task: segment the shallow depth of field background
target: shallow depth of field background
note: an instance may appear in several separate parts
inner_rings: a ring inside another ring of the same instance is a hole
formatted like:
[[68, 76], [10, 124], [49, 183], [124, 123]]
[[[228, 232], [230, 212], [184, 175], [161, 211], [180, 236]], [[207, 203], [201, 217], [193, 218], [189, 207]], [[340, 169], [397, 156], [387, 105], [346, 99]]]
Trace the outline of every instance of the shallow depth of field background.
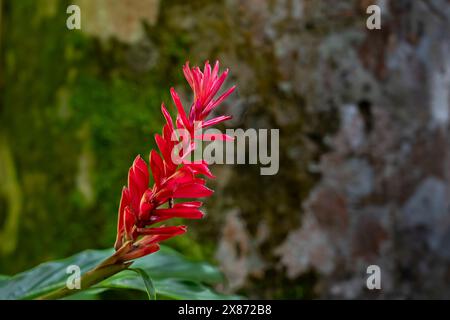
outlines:
[[[218, 179], [209, 183], [217, 192], [206, 204], [207, 218], [189, 223], [190, 232], [167, 243], [187, 256], [219, 265], [228, 278], [228, 286], [218, 289], [255, 298], [450, 298], [450, 194], [449, 115], [450, 83], [450, 7], [448, 1], [378, 1], [382, 7], [382, 30], [366, 30], [367, 6], [377, 1], [247, 0], [194, 1], [122, 0], [74, 0], [81, 8], [82, 31], [69, 31], [66, 26], [68, 0], [0, 0], [0, 274], [14, 274], [50, 259], [62, 258], [89, 248], [112, 247], [115, 237], [117, 207], [128, 169], [137, 153], [146, 158], [154, 145], [153, 134], [161, 130], [160, 102], [170, 105], [169, 88], [173, 85], [187, 102], [190, 93], [180, 68], [187, 59], [193, 65], [218, 59], [232, 71], [226, 85], [238, 84], [238, 91], [221, 108], [235, 117], [227, 126], [231, 128], [280, 128], [280, 172], [274, 176], [261, 176], [257, 165], [217, 165], [212, 168]], [[382, 269], [382, 291], [368, 291], [365, 286], [367, 267], [375, 263]]]

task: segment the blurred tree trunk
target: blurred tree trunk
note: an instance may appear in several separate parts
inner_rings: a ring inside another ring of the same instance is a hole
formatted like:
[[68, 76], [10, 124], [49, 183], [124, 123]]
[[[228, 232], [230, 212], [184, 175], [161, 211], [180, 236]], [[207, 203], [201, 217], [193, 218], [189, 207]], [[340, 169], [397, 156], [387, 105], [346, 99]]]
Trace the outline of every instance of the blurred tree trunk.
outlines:
[[[204, 7], [203, 12], [195, 12], [196, 22], [190, 30], [199, 45], [192, 55], [211, 58], [206, 52], [216, 53], [230, 68], [241, 93], [229, 109], [237, 115], [236, 126], [252, 128], [281, 128], [280, 171], [277, 176], [261, 176], [254, 166], [224, 166], [217, 169], [219, 191], [208, 212], [229, 212], [222, 220], [221, 215], [211, 214], [209, 218], [220, 220], [222, 235], [216, 255], [230, 279], [230, 285], [235, 290], [244, 288], [256, 297], [306, 297], [317, 295], [324, 297], [355, 298], [391, 297], [398, 298], [450, 297], [450, 290], [445, 281], [450, 275], [450, 188], [449, 130], [450, 44], [448, 36], [450, 13], [449, 1], [377, 1], [381, 9], [381, 30], [368, 30], [366, 9], [373, 1], [230, 1], [224, 1], [224, 9], [214, 6]], [[367, 290], [367, 267], [373, 264], [381, 266], [382, 290]], [[208, 18], [206, 13], [221, 17], [218, 22]]]

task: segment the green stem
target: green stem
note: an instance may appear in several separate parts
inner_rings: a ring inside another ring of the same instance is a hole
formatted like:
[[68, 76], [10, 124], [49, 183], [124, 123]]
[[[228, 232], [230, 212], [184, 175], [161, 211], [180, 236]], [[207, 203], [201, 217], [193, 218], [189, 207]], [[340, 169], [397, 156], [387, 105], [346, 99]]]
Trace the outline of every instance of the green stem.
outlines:
[[36, 298], [36, 300], [51, 300], [60, 299], [74, 294], [87, 289], [116, 274], [128, 268], [133, 262], [122, 262], [119, 258], [122, 253], [128, 251], [132, 247], [131, 242], [127, 242], [114, 254], [103, 261], [93, 269], [87, 272], [80, 279], [81, 289], [70, 289], [66, 286], [43, 295]]
[[97, 267], [89, 271], [81, 277], [81, 288], [77, 290], [78, 289], [70, 289], [66, 286], [46, 294], [37, 298], [37, 300], [54, 300], [63, 298], [87, 289], [116, 274], [129, 267], [130, 263], [124, 264], [117, 264], [111, 265], [97, 269]]

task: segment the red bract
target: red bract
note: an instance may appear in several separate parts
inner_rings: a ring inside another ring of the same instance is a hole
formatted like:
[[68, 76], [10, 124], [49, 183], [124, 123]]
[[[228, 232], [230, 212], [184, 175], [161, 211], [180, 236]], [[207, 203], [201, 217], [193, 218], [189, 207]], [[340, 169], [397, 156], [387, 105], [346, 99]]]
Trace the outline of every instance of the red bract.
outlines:
[[[234, 86], [226, 91], [216, 99], [215, 98], [227, 76], [228, 70], [219, 75], [219, 65], [217, 61], [213, 69], [207, 61], [203, 72], [197, 67], [190, 69], [188, 62], [183, 68], [184, 74], [194, 94], [194, 99], [187, 116], [177, 92], [172, 88], [171, 93], [177, 112], [175, 126], [169, 113], [163, 103], [161, 107], [166, 123], [163, 128], [162, 135], [156, 134], [155, 139], [160, 153], [152, 150], [149, 157], [149, 163], [153, 178], [153, 186], [149, 188], [149, 171], [146, 163], [139, 155], [134, 161], [129, 171], [128, 178], [128, 186], [123, 188], [119, 209], [115, 249], [118, 250], [126, 245], [131, 249], [122, 251], [121, 260], [126, 261], [138, 258], [154, 252], [160, 249], [158, 243], [172, 237], [186, 232], [186, 226], [152, 226], [158, 223], [174, 218], [199, 219], [204, 216], [200, 208], [203, 202], [195, 201], [180, 202], [174, 204], [174, 199], [203, 198], [212, 195], [213, 191], [206, 186], [206, 181], [199, 176], [214, 178], [205, 161], [191, 162], [184, 160], [195, 148], [195, 144], [191, 142], [195, 139], [211, 140], [216, 139], [227, 140], [231, 138], [225, 135], [206, 135], [194, 136], [197, 129], [208, 127], [227, 120], [232, 116], [220, 116], [206, 121], [209, 114], [235, 90]], [[190, 133], [189, 142], [183, 141], [182, 137], [178, 136], [176, 129], [183, 129]], [[188, 143], [187, 148], [177, 151], [174, 147], [181, 142]], [[173, 161], [172, 155], [177, 152], [182, 161], [178, 163]]]
[[[199, 67], [190, 68], [188, 61], [183, 68], [184, 75], [194, 93], [194, 100], [190, 108], [189, 116], [187, 116], [179, 97], [174, 88], [171, 88], [171, 96], [178, 111], [177, 124], [177, 128], [184, 128], [189, 131], [193, 138], [195, 130], [212, 126], [221, 122], [231, 119], [231, 116], [220, 116], [206, 121], [206, 119], [214, 109], [218, 106], [236, 89], [234, 85], [216, 99], [214, 99], [228, 75], [228, 69], [219, 75], [219, 63], [217, 60], [212, 71], [210, 65], [207, 61], [202, 72]], [[199, 139], [206, 140], [220, 139], [221, 140], [229, 140], [230, 138], [225, 135], [216, 135], [208, 137], [194, 137]]]

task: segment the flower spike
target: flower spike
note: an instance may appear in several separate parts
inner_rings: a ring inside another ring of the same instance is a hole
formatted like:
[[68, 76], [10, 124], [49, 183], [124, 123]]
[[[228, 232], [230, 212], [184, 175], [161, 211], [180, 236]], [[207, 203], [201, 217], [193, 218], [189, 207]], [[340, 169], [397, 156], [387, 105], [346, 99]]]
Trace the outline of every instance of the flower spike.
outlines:
[[233, 139], [223, 134], [219, 134], [194, 136], [200, 122], [200, 128], [206, 128], [231, 119], [231, 116], [218, 116], [210, 120], [206, 120], [211, 111], [223, 102], [234, 90], [234, 86], [227, 90], [217, 98], [215, 98], [228, 75], [228, 69], [219, 75], [219, 64], [217, 60], [213, 69], [207, 60], [202, 72], [199, 67], [190, 68], [188, 61], [183, 67], [183, 72], [186, 79], [193, 92], [194, 100], [191, 104], [190, 110], [186, 113], [180, 98], [174, 88], [170, 88], [170, 93], [177, 112], [174, 120], [163, 103], [161, 107], [161, 111], [165, 120], [162, 135], [156, 134], [155, 139], [159, 152], [152, 150], [149, 155], [149, 164], [153, 179], [153, 186], [149, 188], [149, 169], [146, 162], [138, 155], [135, 159], [128, 173], [128, 185], [123, 188], [119, 207], [116, 239], [115, 246], [120, 261], [129, 261], [158, 251], [160, 242], [185, 233], [188, 229], [184, 226], [154, 226], [155, 224], [175, 218], [196, 219], [201, 219], [204, 215], [200, 208], [203, 202], [197, 201], [187, 201], [174, 203], [174, 199], [198, 198], [210, 197], [213, 192], [199, 176], [214, 178], [205, 161], [189, 162], [184, 159], [195, 149], [195, 143], [191, 142], [188, 146], [186, 150], [180, 151], [181, 163], [175, 163], [172, 158], [176, 145], [184, 140], [178, 135], [176, 129], [184, 129], [189, 133], [191, 141], [195, 139], [212, 140], [216, 139], [227, 140]]

